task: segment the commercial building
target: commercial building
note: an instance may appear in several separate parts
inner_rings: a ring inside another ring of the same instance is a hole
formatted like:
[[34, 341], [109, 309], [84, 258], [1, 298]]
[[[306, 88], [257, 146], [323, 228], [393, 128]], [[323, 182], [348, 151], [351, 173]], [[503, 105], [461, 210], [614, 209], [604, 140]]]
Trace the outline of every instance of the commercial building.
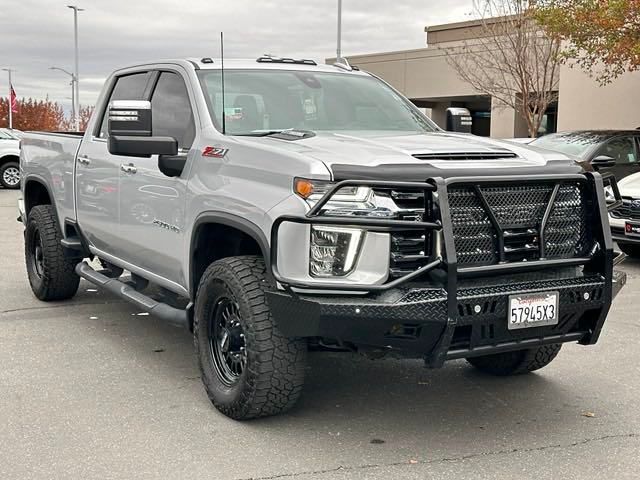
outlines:
[[[446, 123], [446, 112], [448, 107], [465, 107], [471, 112], [473, 119], [472, 133], [499, 138], [528, 137], [525, 121], [511, 108], [496, 108], [496, 102], [490, 97], [479, 93], [461, 79], [447, 60], [447, 51], [451, 52], [465, 42], [471, 42], [481, 34], [482, 26], [480, 20], [426, 27], [427, 47], [411, 50], [348, 56], [350, 63], [375, 74], [386, 80], [429, 114], [434, 121], [444, 128]], [[578, 68], [562, 65], [559, 70], [558, 102], [551, 106], [543, 123], [543, 133], [558, 131], [585, 129], [628, 129], [640, 127], [640, 72], [627, 73], [606, 86], [602, 87]]]

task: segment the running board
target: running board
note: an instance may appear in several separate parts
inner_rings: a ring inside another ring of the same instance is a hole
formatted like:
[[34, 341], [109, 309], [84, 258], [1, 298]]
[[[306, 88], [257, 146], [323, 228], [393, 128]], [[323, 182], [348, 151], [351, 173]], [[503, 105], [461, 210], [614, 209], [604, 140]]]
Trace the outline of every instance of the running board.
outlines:
[[177, 309], [165, 303], [159, 302], [137, 291], [131, 286], [120, 281], [114, 278], [110, 278], [95, 270], [87, 262], [82, 262], [76, 265], [75, 271], [79, 276], [96, 285], [134, 304], [143, 310], [172, 324], [178, 326], [188, 328], [189, 323], [187, 310]]

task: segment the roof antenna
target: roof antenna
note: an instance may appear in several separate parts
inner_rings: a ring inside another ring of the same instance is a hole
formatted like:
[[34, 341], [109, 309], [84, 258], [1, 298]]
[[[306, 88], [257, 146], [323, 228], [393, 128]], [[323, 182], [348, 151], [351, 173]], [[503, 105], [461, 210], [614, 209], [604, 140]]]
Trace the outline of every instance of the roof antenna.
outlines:
[[225, 97], [225, 87], [224, 64], [224, 33], [222, 32], [220, 33], [221, 57], [221, 77], [222, 99], [222, 131], [223, 135], [226, 135], [226, 120]]

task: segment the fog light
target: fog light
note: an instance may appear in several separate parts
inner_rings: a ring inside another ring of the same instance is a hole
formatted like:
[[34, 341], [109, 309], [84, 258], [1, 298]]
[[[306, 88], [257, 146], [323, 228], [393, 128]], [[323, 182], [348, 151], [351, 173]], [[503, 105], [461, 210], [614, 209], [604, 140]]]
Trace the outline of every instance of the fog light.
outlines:
[[353, 270], [355, 266], [364, 234], [363, 230], [335, 227], [311, 226], [310, 256], [310, 274], [315, 277], [345, 276]]

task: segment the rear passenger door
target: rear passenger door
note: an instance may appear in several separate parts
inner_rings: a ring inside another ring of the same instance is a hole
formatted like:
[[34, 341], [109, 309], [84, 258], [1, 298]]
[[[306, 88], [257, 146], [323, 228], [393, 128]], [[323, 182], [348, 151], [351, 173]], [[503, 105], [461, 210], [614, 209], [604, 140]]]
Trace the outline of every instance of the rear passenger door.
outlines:
[[[185, 229], [184, 218], [186, 179], [189, 165], [186, 165], [182, 175], [177, 177], [166, 176], [158, 169], [158, 155], [147, 158], [136, 158], [127, 163], [134, 168], [120, 171], [120, 235], [128, 247], [122, 254], [125, 260], [170, 282], [184, 286], [184, 275], [181, 271]], [[171, 136], [178, 141], [179, 155], [187, 156], [195, 138], [195, 119], [187, 84], [179, 71], [158, 71], [153, 73], [151, 94], [153, 136]]]
[[120, 157], [109, 154], [107, 144], [107, 130], [108, 104], [114, 100], [143, 100], [150, 77], [148, 70], [115, 77], [111, 83], [111, 87], [102, 106], [102, 112], [96, 112], [102, 119], [97, 121], [92, 132], [87, 132], [83, 138], [76, 163], [76, 201], [78, 222], [85, 236], [93, 247], [102, 252], [117, 256], [126, 248], [122, 243], [118, 230], [119, 218], [119, 186], [120, 164], [129, 160], [129, 157]]

